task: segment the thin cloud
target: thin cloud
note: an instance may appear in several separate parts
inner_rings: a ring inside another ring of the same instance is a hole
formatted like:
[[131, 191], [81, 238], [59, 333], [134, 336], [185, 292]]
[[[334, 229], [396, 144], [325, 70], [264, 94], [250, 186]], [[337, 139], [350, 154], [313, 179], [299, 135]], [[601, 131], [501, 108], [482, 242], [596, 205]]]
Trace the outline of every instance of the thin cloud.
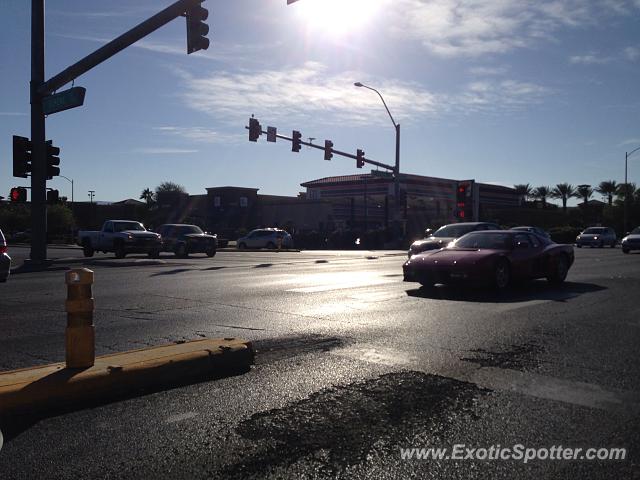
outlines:
[[464, 56], [479, 56], [487, 54], [499, 54], [522, 48], [530, 48], [541, 40], [553, 40], [558, 32], [563, 29], [593, 26], [614, 17], [628, 15], [638, 7], [639, 0], [609, 0], [601, 2], [585, 2], [581, 0], [544, 0], [538, 1], [504, 0], [493, 2], [476, 0], [397, 0], [391, 14], [396, 18], [391, 22], [393, 31], [398, 35], [419, 40], [425, 48], [437, 55], [445, 57]]
[[573, 64], [590, 65], [607, 64], [611, 59], [608, 57], [603, 56], [599, 56], [594, 53], [590, 53], [585, 55], [577, 55], [569, 57], [569, 63]]
[[234, 141], [245, 141], [245, 136], [238, 134], [235, 135], [222, 133], [213, 129], [202, 127], [190, 127], [168, 126], [161, 126], [159, 127], [154, 127], [154, 130], [161, 133], [180, 137], [187, 140], [203, 143], [210, 143], [214, 144], [219, 143], [228, 144]]
[[26, 116], [29, 114], [22, 112], [18, 112], [0, 111], [0, 116]]
[[[325, 66], [316, 62], [307, 62], [302, 67], [254, 72], [218, 72], [206, 77], [196, 77], [184, 72], [180, 73], [185, 83], [184, 98], [189, 107], [235, 125], [253, 112], [259, 117], [266, 113], [270, 119], [301, 120], [332, 123], [348, 122], [352, 125], [385, 124], [389, 121], [378, 96], [371, 92], [353, 86], [355, 79], [367, 83], [367, 76], [363, 73], [350, 71], [331, 74]], [[453, 94], [433, 93], [418, 84], [394, 79], [375, 79], [369, 82], [382, 92], [386, 101], [396, 120], [401, 123], [416, 121], [429, 116], [479, 112], [512, 111], [527, 105], [539, 103], [541, 98], [553, 93], [546, 88], [529, 82], [506, 80], [495, 82], [475, 82], [468, 85], [461, 91]]]
[[640, 59], [640, 47], [635, 47], [632, 46], [625, 48], [623, 52], [625, 58], [630, 61], [635, 61], [639, 59]]
[[623, 146], [632, 145], [639, 145], [640, 147], [640, 138], [631, 138], [623, 141], [618, 144], [619, 147]]

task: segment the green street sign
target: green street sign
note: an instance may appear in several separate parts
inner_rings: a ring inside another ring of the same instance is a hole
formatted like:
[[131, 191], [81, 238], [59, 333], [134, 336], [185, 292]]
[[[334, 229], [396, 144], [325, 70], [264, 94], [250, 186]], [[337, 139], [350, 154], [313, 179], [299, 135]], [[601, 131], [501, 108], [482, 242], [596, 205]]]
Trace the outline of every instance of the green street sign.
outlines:
[[73, 87], [69, 89], [52, 95], [47, 96], [42, 99], [43, 111], [45, 115], [48, 115], [80, 106], [83, 106], [86, 90], [84, 87]]
[[376, 177], [389, 178], [393, 178], [393, 176], [392, 172], [383, 171], [379, 170], [371, 170], [371, 175]]

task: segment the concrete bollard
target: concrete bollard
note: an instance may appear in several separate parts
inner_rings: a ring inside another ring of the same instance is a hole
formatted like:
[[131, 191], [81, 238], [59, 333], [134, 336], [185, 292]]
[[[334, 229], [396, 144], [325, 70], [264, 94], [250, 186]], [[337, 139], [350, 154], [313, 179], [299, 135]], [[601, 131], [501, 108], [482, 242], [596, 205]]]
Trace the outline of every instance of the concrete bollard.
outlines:
[[65, 304], [67, 313], [67, 325], [65, 333], [66, 353], [66, 368], [87, 368], [93, 366], [95, 361], [95, 332], [93, 322], [94, 300], [92, 296], [92, 286], [95, 272], [86, 268], [69, 270], [65, 275], [65, 279], [67, 286], [67, 299]]

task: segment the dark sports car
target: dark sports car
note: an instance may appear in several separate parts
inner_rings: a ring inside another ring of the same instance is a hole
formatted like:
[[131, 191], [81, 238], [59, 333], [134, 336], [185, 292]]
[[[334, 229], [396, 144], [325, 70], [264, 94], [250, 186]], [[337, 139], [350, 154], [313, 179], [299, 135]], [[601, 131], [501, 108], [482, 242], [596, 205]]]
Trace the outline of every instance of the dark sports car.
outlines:
[[426, 287], [439, 283], [447, 284], [465, 282], [483, 285], [492, 285], [499, 289], [505, 289], [512, 280], [524, 279], [546, 278], [552, 283], [563, 283], [574, 260], [573, 246], [554, 243], [547, 239], [531, 233], [514, 231], [483, 231], [469, 233], [463, 236], [446, 248], [439, 250], [415, 255], [403, 265], [404, 281], [420, 283]]
[[192, 253], [205, 253], [208, 257], [212, 257], [216, 254], [217, 248], [217, 239], [216, 235], [206, 234], [197, 225], [177, 224], [163, 224], [156, 231], [162, 236], [162, 251], [174, 252], [177, 257], [186, 257]]

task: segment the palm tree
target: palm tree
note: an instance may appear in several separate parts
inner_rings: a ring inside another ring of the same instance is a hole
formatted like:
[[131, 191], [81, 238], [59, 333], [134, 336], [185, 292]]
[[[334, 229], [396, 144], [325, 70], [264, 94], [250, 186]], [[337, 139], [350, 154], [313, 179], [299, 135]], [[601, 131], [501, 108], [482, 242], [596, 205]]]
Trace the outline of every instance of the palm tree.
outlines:
[[546, 201], [548, 197], [549, 197], [551, 192], [549, 187], [545, 186], [538, 186], [532, 193], [533, 196], [538, 199], [542, 201], [543, 209], [546, 205]]
[[563, 212], [566, 213], [567, 209], [567, 202], [569, 198], [573, 196], [575, 192], [575, 188], [570, 184], [566, 183], [562, 183], [556, 185], [550, 193], [550, 197], [561, 199], [563, 207]]
[[595, 190], [602, 195], [607, 197], [609, 206], [611, 206], [613, 202], [613, 197], [616, 193], [618, 189], [618, 185], [616, 181], [612, 180], [607, 181], [602, 181]]
[[623, 203], [626, 197], [628, 197], [630, 202], [633, 201], [634, 193], [636, 189], [636, 183], [630, 183], [626, 184], [622, 183], [617, 185], [616, 195], [618, 200], [618, 202]]
[[531, 184], [517, 184], [513, 186], [516, 192], [516, 193], [520, 198], [520, 205], [523, 205], [526, 201], [532, 194], [532, 189], [530, 185]]
[[576, 189], [574, 195], [575, 197], [583, 199], [583, 204], [586, 208], [589, 198], [593, 195], [593, 190], [590, 185], [584, 184], [583, 185], [579, 185]]
[[147, 206], [149, 206], [154, 202], [154, 198], [155, 194], [154, 193], [151, 189], [147, 188], [145, 188], [141, 193], [141, 194], [139, 198], [147, 203]]

